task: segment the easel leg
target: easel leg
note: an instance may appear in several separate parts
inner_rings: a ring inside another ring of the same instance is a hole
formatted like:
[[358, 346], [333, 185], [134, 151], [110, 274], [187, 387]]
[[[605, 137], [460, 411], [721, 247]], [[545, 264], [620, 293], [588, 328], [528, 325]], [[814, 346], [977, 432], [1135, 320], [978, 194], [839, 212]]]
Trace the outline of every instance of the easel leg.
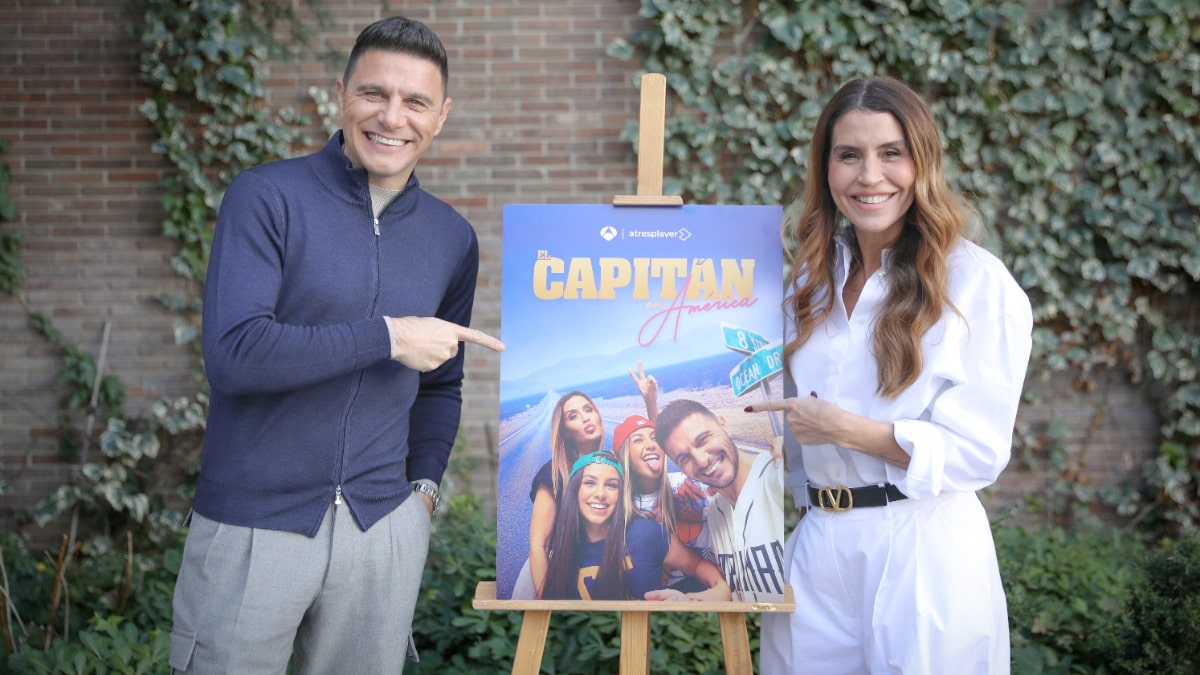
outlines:
[[621, 613], [621, 640], [620, 675], [646, 675], [649, 671], [650, 641], [650, 612], [626, 611]]
[[539, 672], [549, 625], [551, 612], [547, 610], [526, 610], [523, 615], [522, 623], [512, 671], [513, 675], [537, 675]]
[[744, 614], [733, 612], [720, 612], [719, 616], [724, 653], [726, 675], [753, 675], [752, 662], [749, 647], [748, 634]]

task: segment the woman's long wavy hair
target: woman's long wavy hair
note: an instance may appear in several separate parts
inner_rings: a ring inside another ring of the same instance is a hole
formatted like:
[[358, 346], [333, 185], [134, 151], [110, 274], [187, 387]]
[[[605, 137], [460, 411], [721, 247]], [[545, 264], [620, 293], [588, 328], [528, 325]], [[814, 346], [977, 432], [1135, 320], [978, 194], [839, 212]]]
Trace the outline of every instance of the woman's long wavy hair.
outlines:
[[[553, 491], [557, 500], [568, 480], [569, 473], [574, 462], [583, 454], [603, 449], [603, 432], [598, 447], [585, 449], [577, 448], [565, 432], [564, 408], [567, 401], [574, 397], [583, 397], [598, 413], [598, 409], [592, 398], [581, 391], [576, 390], [563, 395], [557, 402], [553, 410], [551, 424], [551, 452]], [[599, 418], [602, 425], [603, 419]]]
[[[874, 327], [872, 348], [878, 364], [878, 394], [892, 399], [913, 383], [923, 366], [922, 338], [939, 320], [947, 307], [958, 313], [949, 299], [947, 257], [959, 238], [965, 236], [974, 210], [962, 196], [950, 189], [944, 176], [939, 132], [929, 107], [915, 92], [899, 81], [885, 76], [850, 81], [835, 94], [819, 117], [810, 148], [807, 175], [795, 224], [796, 248], [792, 255], [789, 291], [785, 304], [795, 318], [796, 337], [785, 346], [785, 363], [831, 312], [834, 302], [837, 249], [833, 240], [844, 224], [830, 190], [828, 176], [833, 128], [845, 113], [854, 110], [888, 113], [899, 122], [915, 166], [914, 202], [889, 257], [887, 275], [890, 285], [883, 310]], [[861, 252], [852, 227], [847, 228], [855, 261], [861, 265]]]
[[[621, 447], [613, 450], [620, 456], [625, 475], [630, 478], [625, 482], [622, 497], [623, 505], [626, 513], [633, 514], [638, 514], [650, 520], [658, 520], [671, 535], [677, 535], [676, 501], [665, 464], [659, 477], [656, 489], [660, 517], [656, 519], [655, 515], [651, 512], [640, 510], [634, 504], [634, 491], [637, 481], [633, 470], [631, 458], [631, 435], [623, 443]], [[665, 452], [659, 445], [662, 458], [667, 456]]]
[[[541, 597], [545, 599], [565, 599], [572, 596], [571, 590], [578, 584], [580, 563], [578, 543], [586, 539], [587, 535], [580, 515], [578, 497], [585, 473], [581, 470], [568, 480], [564, 496], [559, 502], [554, 531], [550, 540], [550, 559]], [[591, 599], [620, 600], [630, 599], [625, 581], [626, 534], [627, 516], [623, 499], [617, 499], [604, 541], [602, 556]], [[619, 474], [621, 494], [625, 493], [625, 477]], [[608, 452], [604, 455], [615, 463], [619, 460]]]

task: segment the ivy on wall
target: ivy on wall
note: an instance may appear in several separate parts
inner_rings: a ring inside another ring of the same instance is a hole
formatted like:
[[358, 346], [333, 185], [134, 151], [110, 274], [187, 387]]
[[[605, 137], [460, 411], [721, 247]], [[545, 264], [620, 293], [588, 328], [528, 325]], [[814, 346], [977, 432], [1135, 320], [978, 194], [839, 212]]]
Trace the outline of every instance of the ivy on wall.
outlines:
[[[1108, 497], [1123, 515], [1154, 515], [1187, 530], [1200, 525], [1200, 379], [1200, 331], [1191, 305], [1200, 284], [1200, 103], [1200, 8], [1182, 0], [1091, 0], [1033, 17], [1028, 2], [975, 0], [848, 2], [642, 0], [643, 29], [610, 49], [619, 56], [641, 55], [644, 70], [665, 73], [676, 104], [667, 122], [665, 191], [698, 203], [778, 203], [797, 193], [806, 160], [808, 137], [825, 100], [845, 79], [875, 73], [899, 76], [926, 95], [943, 126], [950, 177], [974, 196], [996, 237], [991, 241], [1034, 300], [1038, 320], [1033, 373], [1073, 372], [1083, 388], [1114, 368], [1153, 385], [1163, 422], [1159, 454], [1142, 471], [1142, 486]], [[180, 242], [174, 269], [202, 287], [215, 214], [226, 183], [241, 169], [286, 155], [309, 141], [299, 131], [308, 121], [294, 110], [268, 111], [261, 79], [267, 59], [288, 53], [277, 35], [291, 33], [300, 47], [308, 36], [289, 3], [258, 3], [251, 7], [235, 0], [132, 0], [130, 7], [144, 18], [142, 72], [154, 94], [141, 109], [159, 133], [156, 147], [175, 167], [166, 178], [164, 235]], [[1067, 453], [1059, 427], [1035, 433], [1019, 428], [1018, 460], [1033, 462], [1041, 452]], [[0, 289], [17, 296], [21, 281], [18, 232], [0, 234]], [[78, 404], [78, 392], [91, 391], [85, 352], [68, 350], [65, 407]], [[198, 299], [163, 296], [161, 301], [179, 313], [178, 342], [195, 342]], [[1084, 503], [1099, 497], [1065, 480], [1061, 491]], [[13, 218], [6, 190], [0, 190], [0, 218]], [[33, 317], [42, 334], [54, 342], [54, 327]], [[110, 404], [119, 407], [121, 393], [114, 382]]]
[[[193, 0], [185, 4], [170, 0], [133, 0], [132, 7], [143, 17], [141, 73], [153, 93], [140, 110], [154, 125], [158, 137], [153, 148], [168, 159], [173, 168], [164, 179], [166, 216], [162, 233], [181, 245], [172, 264], [178, 273], [203, 287], [216, 213], [225, 189], [235, 175], [246, 168], [291, 155], [296, 147], [312, 142], [300, 129], [308, 123], [307, 117], [289, 106], [273, 112], [265, 103], [264, 76], [268, 59], [287, 59], [311, 38], [290, 3], [246, 3], [235, 0]], [[173, 309], [194, 314], [199, 311], [199, 303], [163, 296], [162, 301]], [[196, 337], [192, 322], [180, 322], [176, 334], [182, 343]], [[278, 36], [276, 32], [292, 36], [291, 43]]]
[[[20, 244], [23, 238], [19, 231], [0, 231], [0, 290], [15, 297], [23, 282], [24, 272], [20, 260]], [[9, 222], [16, 220], [16, 210], [8, 191], [11, 180], [11, 168], [2, 160], [8, 149], [8, 142], [0, 138], [0, 223]]]
[[[245, 3], [234, 0], [131, 0], [130, 11], [143, 18], [141, 73], [153, 93], [140, 110], [154, 124], [158, 137], [153, 148], [167, 158], [173, 168], [164, 174], [164, 235], [180, 244], [172, 265], [179, 275], [195, 282], [195, 298], [160, 295], [160, 302], [178, 314], [175, 332], [176, 342], [198, 348], [200, 300], [217, 209], [228, 182], [244, 168], [288, 156], [311, 140], [299, 130], [309, 124], [305, 116], [287, 107], [273, 114], [266, 105], [263, 82], [268, 59], [286, 60], [310, 41], [308, 30], [290, 3]], [[102, 377], [96, 413], [108, 421], [99, 441], [103, 459], [82, 466], [75, 481], [60, 487], [39, 503], [35, 519], [42, 524], [82, 504], [103, 505], [140, 523], [150, 511], [148, 492], [154, 491], [158, 473], [194, 470], [196, 435], [202, 431], [207, 403], [202, 372], [197, 361], [196, 378], [200, 390], [193, 397], [154, 402], [148, 416], [128, 419], [120, 412], [126, 390], [117, 377]], [[62, 350], [64, 362], [58, 381], [64, 392], [60, 402], [60, 442], [65, 457], [73, 459], [82, 435], [71, 423], [72, 415], [86, 407], [97, 372], [94, 357], [65, 341], [47, 318], [27, 308], [35, 331]], [[19, 232], [0, 240], [0, 287], [18, 298], [22, 272], [19, 261]], [[178, 446], [173, 465], [149, 470], [164, 443]], [[320, 21], [324, 15], [312, 1], [308, 5]], [[8, 203], [0, 202], [0, 216]], [[6, 186], [7, 172], [0, 179]]]
[[[98, 386], [94, 386], [99, 371], [95, 358], [77, 345], [67, 342], [46, 315], [32, 308], [23, 295], [24, 270], [20, 257], [23, 235], [19, 230], [0, 232], [0, 290], [16, 299], [28, 317], [30, 327], [44, 339], [59, 349], [63, 356], [63, 365], [56, 379], [61, 391], [59, 402], [60, 410], [57, 421], [60, 454], [66, 459], [75, 459], [81, 444], [82, 435], [75, 425], [74, 415], [92, 406], [95, 397], [93, 412], [98, 411], [104, 414], [117, 413], [125, 398], [125, 388], [118, 378], [102, 375]], [[0, 223], [16, 221], [16, 210], [8, 191], [11, 178], [11, 168], [0, 160]], [[7, 152], [8, 142], [0, 138], [0, 158]]]
[[[1188, 531], [1200, 526], [1200, 328], [1194, 308], [1200, 285], [1200, 5], [1182, 0], [1085, 0], [1033, 15], [1030, 2], [981, 0], [783, 1], [641, 0], [644, 28], [609, 47], [611, 55], [641, 58], [644, 71], [665, 73], [675, 103], [666, 127], [664, 191], [697, 203], [779, 203], [800, 192], [811, 132], [825, 100], [846, 80], [877, 73], [899, 77], [926, 96], [942, 126], [950, 179], [973, 196], [995, 235], [988, 244], [1002, 256], [1033, 300], [1037, 322], [1031, 379], [1069, 371], [1083, 389], [1093, 387], [1104, 372], [1124, 371], [1156, 398], [1162, 422], [1160, 452], [1143, 470], [1141, 485], [1105, 498], [1122, 514]], [[1016, 458], [1031, 462], [1040, 448], [1067, 453], [1052, 427], [1046, 440], [1019, 428]], [[1071, 501], [1091, 502], [1102, 497], [1065, 480], [1060, 489]]]
[[[20, 288], [24, 273], [20, 261], [20, 245], [22, 238], [20, 231], [8, 231], [0, 230], [0, 291], [15, 296]], [[8, 142], [0, 138], [0, 224], [15, 220], [16, 211], [8, 191], [11, 178], [11, 169], [3, 159], [8, 149]], [[11, 489], [11, 485], [4, 476], [0, 476], [0, 495], [7, 494]], [[0, 471], [5, 467], [0, 461]]]
[[[16, 294], [25, 276], [25, 272], [20, 263], [20, 241], [22, 237], [19, 232], [0, 232], [0, 290], [11, 295]], [[8, 143], [4, 138], [0, 138], [0, 222], [9, 222], [17, 220], [17, 207], [12, 202], [12, 197], [8, 196], [8, 185], [12, 180], [12, 170], [4, 160], [4, 156], [8, 153]]]

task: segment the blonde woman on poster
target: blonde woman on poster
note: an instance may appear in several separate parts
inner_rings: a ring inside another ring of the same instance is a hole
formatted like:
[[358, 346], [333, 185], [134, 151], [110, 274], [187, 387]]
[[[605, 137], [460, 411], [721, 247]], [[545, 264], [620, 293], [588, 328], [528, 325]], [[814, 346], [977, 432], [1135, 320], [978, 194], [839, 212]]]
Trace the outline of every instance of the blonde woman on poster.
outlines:
[[[624, 493], [625, 507], [628, 512], [641, 514], [662, 524], [667, 531], [702, 558], [714, 561], [705, 515], [710, 496], [705, 488], [679, 471], [667, 471], [668, 463], [666, 454], [657, 443], [654, 422], [637, 414], [625, 419], [614, 432], [613, 445], [628, 478]], [[704, 586], [700, 581], [678, 569], [667, 569], [669, 587], [685, 592], [703, 590]]]

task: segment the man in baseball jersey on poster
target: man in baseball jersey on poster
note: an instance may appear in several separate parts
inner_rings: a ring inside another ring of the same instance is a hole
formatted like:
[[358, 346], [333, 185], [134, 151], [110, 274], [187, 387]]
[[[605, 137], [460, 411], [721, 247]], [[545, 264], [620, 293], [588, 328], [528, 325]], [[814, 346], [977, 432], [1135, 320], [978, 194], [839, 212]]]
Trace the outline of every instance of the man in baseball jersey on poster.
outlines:
[[784, 499], [782, 466], [771, 453], [739, 448], [725, 429], [725, 420], [697, 401], [681, 399], [670, 403], [659, 413], [655, 422], [659, 444], [684, 475], [715, 490], [706, 513], [711, 542], [718, 566], [730, 587], [735, 601], [782, 601], [784, 597]]

